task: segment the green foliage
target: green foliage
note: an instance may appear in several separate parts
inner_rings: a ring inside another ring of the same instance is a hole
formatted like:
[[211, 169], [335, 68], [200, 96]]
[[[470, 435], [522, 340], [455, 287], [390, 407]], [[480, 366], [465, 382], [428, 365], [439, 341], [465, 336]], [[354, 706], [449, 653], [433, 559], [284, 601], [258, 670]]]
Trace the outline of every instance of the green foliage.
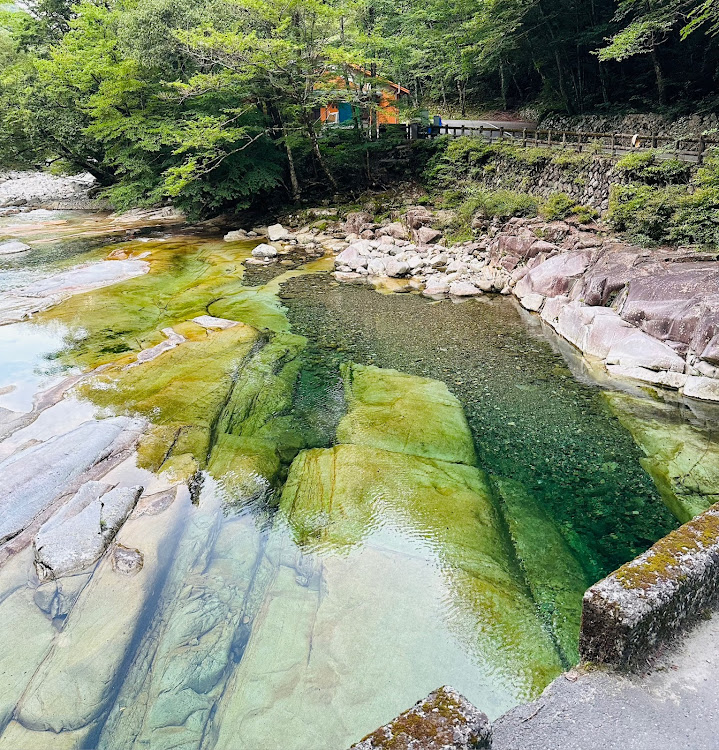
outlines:
[[671, 184], [660, 186], [634, 183], [629, 185], [614, 185], [610, 197], [610, 209], [608, 217], [616, 228], [626, 232], [635, 239], [646, 244], [657, 243], [690, 243], [719, 247], [719, 156], [716, 149], [709, 153], [703, 166], [699, 169], [689, 185]]
[[609, 213], [608, 217], [616, 229], [627, 232], [632, 238], [643, 244], [667, 240], [667, 231], [671, 224], [681, 191], [677, 187], [658, 189], [652, 186], [635, 184], [627, 185], [614, 184], [611, 189]]
[[478, 214], [486, 218], [494, 218], [507, 219], [513, 217], [532, 217], [538, 214], [540, 203], [540, 199], [529, 194], [506, 190], [487, 191], [479, 190], [471, 194], [460, 209], [460, 214], [466, 216]]
[[620, 159], [615, 166], [618, 171], [631, 179], [653, 184], [674, 184], [688, 181], [690, 172], [690, 165], [675, 159], [661, 159], [659, 152], [651, 151], [636, 151], [628, 154]]
[[543, 205], [541, 211], [544, 218], [551, 221], [564, 219], [573, 213], [576, 203], [574, 200], [564, 193], [554, 193]]
[[541, 216], [550, 221], [557, 220], [562, 220], [572, 216], [581, 223], [587, 223], [594, 219], [598, 216], [598, 212], [590, 206], [578, 204], [569, 196], [563, 193], [555, 193], [543, 203], [540, 209]]
[[481, 174], [483, 166], [492, 155], [492, 147], [484, 143], [481, 139], [468, 137], [453, 138], [446, 138], [436, 139], [436, 154], [429, 160], [423, 176], [430, 184], [441, 186], [463, 180], [478, 178]]
[[589, 166], [591, 162], [591, 155], [570, 150], [565, 151], [554, 151], [551, 156], [552, 163], [564, 171], [576, 175]]

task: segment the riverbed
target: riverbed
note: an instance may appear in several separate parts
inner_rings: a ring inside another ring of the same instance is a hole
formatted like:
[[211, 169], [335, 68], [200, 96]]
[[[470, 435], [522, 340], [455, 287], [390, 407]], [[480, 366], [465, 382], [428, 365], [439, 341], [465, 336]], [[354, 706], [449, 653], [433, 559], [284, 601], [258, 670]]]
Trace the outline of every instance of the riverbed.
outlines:
[[[451, 684], [492, 718], [535, 696], [576, 660], [581, 598], [587, 587], [639, 553], [713, 499], [704, 488], [717, 480], [715, 414], [646, 390], [601, 381], [532, 317], [507, 298], [492, 295], [455, 304], [334, 280], [331, 257], [284, 255], [272, 267], [247, 266], [253, 242], [225, 242], [210, 230], [138, 226], [128, 235], [103, 214], [36, 212], [0, 220], [0, 236], [25, 241], [32, 250], [0, 260], [0, 476], [9, 491], [0, 507], [6, 517], [0, 559], [0, 748], [148, 748], [342, 750], [442, 684]], [[107, 551], [92, 560], [73, 512], [62, 512], [87, 482], [138, 491]]]

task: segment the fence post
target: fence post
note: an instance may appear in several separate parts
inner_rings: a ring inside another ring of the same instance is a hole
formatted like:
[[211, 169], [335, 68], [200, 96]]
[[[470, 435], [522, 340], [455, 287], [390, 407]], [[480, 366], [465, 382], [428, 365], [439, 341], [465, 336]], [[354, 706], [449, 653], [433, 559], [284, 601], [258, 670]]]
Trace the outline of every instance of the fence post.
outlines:
[[652, 137], [652, 149], [656, 149], [658, 144], [657, 136], [658, 134], [653, 132]]
[[522, 146], [526, 148], [527, 142], [527, 132], [526, 128], [523, 128], [522, 135]]
[[504, 127], [500, 127], [499, 132], [499, 139], [501, 142], [504, 138]]
[[616, 134], [613, 132], [611, 135], [611, 155], [614, 156], [616, 155]]
[[705, 138], [703, 134], [699, 136], [698, 153], [698, 164], [702, 163], [704, 158], [705, 144]]
[[465, 126], [466, 125], [462, 124], [461, 129], [461, 136], [464, 137], [465, 133]]
[[547, 141], [547, 147], [551, 148], [552, 137], [552, 133], [551, 129], [548, 130]]

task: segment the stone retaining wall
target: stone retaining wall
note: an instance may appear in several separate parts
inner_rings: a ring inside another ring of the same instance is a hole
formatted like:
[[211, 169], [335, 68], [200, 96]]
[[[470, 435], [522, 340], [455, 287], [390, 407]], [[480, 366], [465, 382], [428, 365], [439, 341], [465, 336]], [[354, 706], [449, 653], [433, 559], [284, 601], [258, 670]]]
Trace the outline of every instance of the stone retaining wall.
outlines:
[[532, 194], [547, 198], [556, 193], [565, 193], [580, 204], [590, 206], [602, 212], [608, 210], [611, 185], [628, 183], [629, 179], [615, 169], [616, 159], [610, 157], [586, 155], [546, 149], [546, 158], [539, 157], [532, 162], [497, 154], [492, 160], [491, 166], [477, 182], [490, 189], [509, 189]]
[[589, 589], [584, 596], [582, 622], [580, 634], [580, 654], [585, 661], [607, 664], [620, 669], [640, 669], [647, 666], [660, 648], [669, 642], [680, 631], [719, 603], [719, 502], [699, 516], [662, 539], [647, 551]]

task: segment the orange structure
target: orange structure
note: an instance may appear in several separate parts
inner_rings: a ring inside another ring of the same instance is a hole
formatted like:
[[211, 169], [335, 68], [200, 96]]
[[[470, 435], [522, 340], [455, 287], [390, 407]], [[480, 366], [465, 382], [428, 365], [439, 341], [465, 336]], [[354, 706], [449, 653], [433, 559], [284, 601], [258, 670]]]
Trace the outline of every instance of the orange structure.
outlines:
[[[350, 67], [347, 76], [334, 75], [315, 88], [337, 92], [337, 101], [328, 103], [320, 108], [320, 121], [328, 123], [342, 123], [351, 121], [353, 116], [352, 104], [341, 101], [341, 91], [350, 89], [359, 101], [366, 100], [366, 104], [354, 105], [360, 107], [362, 120], [368, 121], [370, 117], [369, 101], [373, 102], [376, 109], [376, 122], [380, 124], [399, 124], [399, 100], [410, 93], [408, 89], [387, 79], [374, 75], [360, 67]], [[375, 115], [370, 115], [374, 121]]]

